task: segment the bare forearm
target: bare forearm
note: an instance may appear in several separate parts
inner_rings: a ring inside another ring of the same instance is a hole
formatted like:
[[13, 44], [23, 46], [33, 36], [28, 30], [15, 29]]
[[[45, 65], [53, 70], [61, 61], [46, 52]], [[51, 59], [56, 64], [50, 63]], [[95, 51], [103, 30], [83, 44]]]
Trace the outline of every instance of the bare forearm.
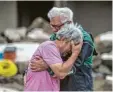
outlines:
[[58, 78], [59, 77], [61, 79], [65, 78], [65, 76], [67, 76], [72, 67], [78, 56], [78, 54], [72, 54], [70, 58], [61, 65], [56, 69], [55, 68], [56, 72], [54, 70], [54, 72]]
[[68, 73], [72, 68], [72, 67], [78, 56], [78, 54], [72, 54], [70, 58], [65, 62], [63, 63], [61, 67], [60, 72], [64, 73]]

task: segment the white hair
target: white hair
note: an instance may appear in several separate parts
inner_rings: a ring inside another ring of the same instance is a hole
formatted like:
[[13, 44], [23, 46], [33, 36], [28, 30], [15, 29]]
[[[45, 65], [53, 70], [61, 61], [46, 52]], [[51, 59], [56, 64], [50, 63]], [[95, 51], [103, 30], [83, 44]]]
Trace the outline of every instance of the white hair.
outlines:
[[61, 22], [63, 23], [67, 21], [72, 21], [73, 23], [73, 14], [72, 10], [67, 7], [62, 8], [54, 7], [48, 12], [48, 18], [51, 20], [53, 17], [60, 16]]
[[67, 41], [72, 41], [76, 44], [78, 44], [78, 43], [83, 41], [83, 35], [81, 31], [78, 27], [73, 24], [65, 24], [67, 25], [63, 25], [65, 26], [59, 30], [56, 34], [56, 36], [59, 40], [60, 39], [63, 37], [63, 38], [69, 40]]

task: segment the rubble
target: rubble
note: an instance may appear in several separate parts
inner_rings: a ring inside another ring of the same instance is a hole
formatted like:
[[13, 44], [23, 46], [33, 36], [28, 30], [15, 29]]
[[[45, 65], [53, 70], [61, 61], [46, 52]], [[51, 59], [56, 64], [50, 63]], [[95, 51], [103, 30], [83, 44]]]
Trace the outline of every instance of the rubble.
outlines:
[[94, 58], [92, 68], [93, 66], [93, 70], [94, 69], [98, 68], [102, 62], [100, 55], [99, 55], [95, 57]]
[[[19, 74], [16, 75], [16, 76], [9, 78], [5, 78], [0, 76], [0, 87], [3, 87], [7, 88], [7, 90], [10, 89], [12, 89], [16, 91], [23, 91], [23, 86], [24, 88], [23, 81], [23, 76]], [[1, 88], [0, 89], [1, 91]], [[8, 90], [8, 92], [9, 92], [9, 91]], [[12, 92], [12, 91], [11, 90], [11, 92]]]
[[112, 53], [103, 53], [101, 56], [102, 64], [106, 66], [112, 71], [112, 62], [113, 58]]
[[112, 81], [106, 80], [105, 81], [105, 82], [103, 86], [103, 90], [105, 91], [109, 91], [107, 90], [112, 91]]
[[108, 76], [110, 75], [106, 76], [106, 80], [110, 81], [108, 82], [112, 84], [113, 80], [113, 76]]
[[0, 43], [6, 43], [6, 39], [2, 37], [0, 37]]
[[26, 68], [27, 70], [28, 62], [28, 61], [24, 62], [18, 62], [16, 63], [18, 68], [18, 74], [23, 74], [25, 70]]
[[48, 22], [41, 17], [38, 17], [35, 19], [34, 20], [28, 28], [27, 33], [31, 32], [34, 28], [41, 28], [45, 31], [44, 32], [51, 34], [49, 33], [52, 33], [51, 28], [49, 24], [49, 22]]
[[36, 40], [37, 39], [38, 40], [39, 39], [43, 39], [47, 40], [48, 39], [49, 41], [49, 34], [45, 33], [42, 28], [37, 28], [33, 29], [31, 32], [30, 31], [27, 35], [28, 38]]
[[18, 42], [24, 41], [31, 42], [40, 42], [40, 43], [49, 39], [49, 36], [51, 32], [52, 34], [51, 28], [49, 24], [49, 22], [48, 22], [42, 18], [40, 17], [38, 17], [35, 19], [34, 20], [28, 28], [24, 27], [16, 28], [8, 28], [1, 33], [0, 34], [1, 35], [0, 38], [0, 43], [5, 42], [9, 43]]
[[12, 28], [8, 28], [2, 33], [2, 37], [3, 35], [5, 39], [6, 38], [12, 41], [13, 42], [19, 41], [23, 38], [25, 37], [27, 29], [24, 27], [20, 27], [22, 28], [15, 28], [17, 29]]
[[112, 75], [112, 71], [110, 71], [110, 69], [106, 66], [101, 64], [99, 67], [98, 72], [104, 74]]
[[99, 54], [98, 59], [95, 60], [94, 58], [95, 63], [94, 61], [94, 63], [98, 64], [98, 68], [100, 66], [100, 62], [99, 64], [98, 61], [101, 61], [101, 64], [102, 64], [110, 69], [111, 72], [112, 70], [112, 58], [113, 60], [112, 55], [112, 51], [111, 53], [112, 49], [112, 39], [113, 41], [112, 36], [112, 31], [108, 31], [108, 32], [103, 33], [99, 35], [98, 35], [95, 37], [96, 49]]
[[101, 54], [103, 53], [107, 53], [111, 52], [112, 48], [112, 39], [113, 41], [112, 36], [112, 31], [107, 31], [109, 32], [106, 32], [96, 36], [95, 39], [96, 47], [97, 51]]
[[14, 89], [8, 88], [1, 86], [0, 87], [0, 92], [19, 92], [19, 91]]
[[94, 58], [93, 67], [93, 71], [97, 72], [94, 74], [93, 73], [93, 78], [95, 75], [95, 78], [100, 78], [98, 79], [94, 79], [94, 87], [95, 85], [94, 89], [95, 88], [94, 90], [97, 91], [112, 91], [112, 84], [111, 80], [113, 77], [109, 77], [107, 76], [112, 76], [112, 61], [113, 59], [112, 54], [111, 50], [112, 52], [112, 39], [113, 41], [112, 35], [112, 31], [108, 31], [108, 32], [103, 33], [95, 37], [96, 49], [99, 54], [98, 56]]

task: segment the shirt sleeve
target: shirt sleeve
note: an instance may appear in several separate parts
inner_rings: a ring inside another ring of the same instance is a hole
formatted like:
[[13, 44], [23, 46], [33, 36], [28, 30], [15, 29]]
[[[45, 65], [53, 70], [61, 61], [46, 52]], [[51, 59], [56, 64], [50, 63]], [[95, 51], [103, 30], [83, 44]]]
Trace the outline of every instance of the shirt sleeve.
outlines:
[[62, 59], [60, 55], [60, 53], [56, 46], [52, 44], [48, 44], [50, 45], [45, 45], [47, 46], [43, 47], [42, 52], [42, 57], [45, 62], [49, 65], [55, 64], [58, 63], [63, 63]]

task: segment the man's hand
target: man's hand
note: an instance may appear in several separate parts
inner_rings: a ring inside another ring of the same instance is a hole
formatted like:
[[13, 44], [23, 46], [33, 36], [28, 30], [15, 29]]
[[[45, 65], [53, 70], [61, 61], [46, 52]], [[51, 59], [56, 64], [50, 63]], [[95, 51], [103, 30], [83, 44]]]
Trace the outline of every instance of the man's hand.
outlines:
[[83, 43], [84, 42], [81, 42], [78, 44], [76, 46], [72, 40], [71, 46], [72, 44], [72, 54], [79, 54], [81, 50]]
[[33, 61], [35, 62], [31, 62], [30, 65], [31, 70], [35, 72], [38, 72], [46, 70], [48, 67], [48, 65], [44, 62], [42, 58], [38, 57], [38, 58]]

